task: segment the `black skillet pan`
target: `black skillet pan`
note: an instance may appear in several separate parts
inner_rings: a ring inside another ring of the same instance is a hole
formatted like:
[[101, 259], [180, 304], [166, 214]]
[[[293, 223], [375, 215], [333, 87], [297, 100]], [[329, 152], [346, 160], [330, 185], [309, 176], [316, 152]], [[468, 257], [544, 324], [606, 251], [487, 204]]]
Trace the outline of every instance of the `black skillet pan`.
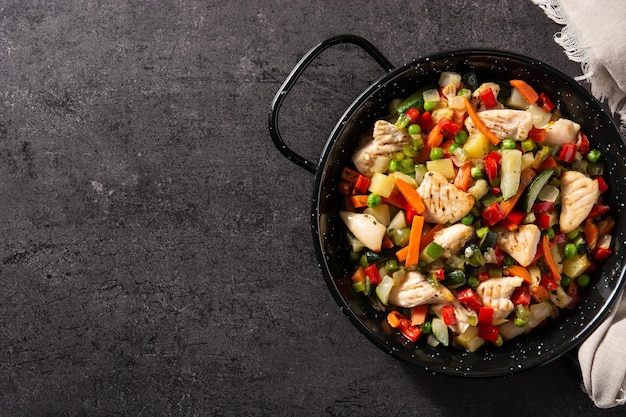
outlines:
[[[625, 204], [626, 149], [615, 123], [599, 102], [584, 88], [562, 72], [542, 62], [511, 52], [475, 49], [444, 52], [418, 58], [396, 69], [368, 40], [352, 35], [339, 35], [322, 42], [310, 50], [293, 69], [275, 96], [269, 115], [269, 130], [273, 141], [282, 154], [301, 167], [315, 174], [311, 213], [313, 242], [324, 279], [340, 308], [362, 334], [384, 351], [405, 362], [433, 372], [455, 376], [488, 377], [508, 375], [547, 363], [573, 350], [601, 323], [619, 298], [624, 283], [625, 261], [621, 245], [625, 238], [626, 224], [620, 218], [620, 213]], [[616, 223], [613, 233], [613, 255], [608, 258], [592, 276], [592, 285], [584, 289], [579, 305], [574, 310], [563, 310], [560, 316], [546, 326], [507, 342], [501, 347], [484, 347], [473, 353], [450, 347], [431, 347], [424, 343], [410, 344], [386, 328], [384, 316], [375, 311], [352, 291], [350, 277], [353, 271], [341, 236], [344, 227], [338, 215], [343, 199], [337, 188], [342, 168], [349, 163], [361, 134], [371, 128], [376, 120], [385, 116], [391, 99], [406, 97], [426, 84], [436, 82], [440, 71], [475, 72], [480, 81], [522, 79], [548, 95], [560, 109], [563, 116], [579, 123], [593, 146], [601, 151], [605, 162], [605, 178], [609, 187], [606, 203], [611, 204]], [[330, 134], [318, 162], [309, 161], [291, 149], [282, 138], [278, 125], [278, 115], [284, 99], [307, 66], [325, 49], [343, 43], [355, 44], [365, 50], [384, 70], [385, 74], [359, 95], [345, 111]]]

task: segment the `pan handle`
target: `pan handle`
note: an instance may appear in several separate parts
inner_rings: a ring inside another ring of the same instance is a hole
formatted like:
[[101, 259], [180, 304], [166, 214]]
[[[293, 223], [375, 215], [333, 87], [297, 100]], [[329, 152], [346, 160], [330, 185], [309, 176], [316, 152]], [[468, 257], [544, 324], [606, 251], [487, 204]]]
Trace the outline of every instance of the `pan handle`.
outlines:
[[358, 46], [368, 53], [384, 70], [388, 72], [392, 71], [395, 67], [375, 46], [365, 39], [359, 36], [350, 34], [342, 34], [324, 40], [305, 54], [292, 70], [277, 92], [272, 102], [269, 114], [269, 131], [274, 144], [281, 153], [289, 160], [310, 172], [315, 173], [317, 169], [317, 163], [312, 162], [298, 154], [290, 148], [285, 143], [278, 127], [278, 115], [284, 100], [289, 92], [303, 72], [318, 55], [329, 47], [340, 44], [350, 43]]

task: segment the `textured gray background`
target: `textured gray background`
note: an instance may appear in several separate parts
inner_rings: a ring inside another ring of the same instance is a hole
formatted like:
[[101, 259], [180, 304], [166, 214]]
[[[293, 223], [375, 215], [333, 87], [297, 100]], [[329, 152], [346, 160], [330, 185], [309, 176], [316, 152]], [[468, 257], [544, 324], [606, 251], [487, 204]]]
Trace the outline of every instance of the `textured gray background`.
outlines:
[[[274, 93], [298, 59], [311, 47], [325, 38], [346, 31], [364, 36], [380, 48], [394, 64], [401, 65], [418, 56], [446, 49], [488, 47], [515, 51], [545, 61], [573, 76], [580, 75], [579, 65], [569, 61], [552, 37], [560, 29], [528, 0], [483, 2], [466, 0], [381, 2], [353, 1], [134, 1], [4, 0], [0, 10], [0, 416], [296, 415], [301, 416], [476, 416], [489, 415], [560, 416], [623, 415], [624, 409], [598, 411], [581, 391], [578, 372], [567, 358], [510, 378], [473, 381], [437, 376], [409, 367], [386, 355], [360, 335], [340, 312], [322, 280], [312, 246], [309, 219], [313, 175], [285, 160], [271, 144], [267, 129], [267, 112]], [[345, 46], [324, 53], [289, 97], [281, 121], [286, 138], [306, 156], [315, 160], [335, 122], [354, 97], [383, 73], [360, 50]]]

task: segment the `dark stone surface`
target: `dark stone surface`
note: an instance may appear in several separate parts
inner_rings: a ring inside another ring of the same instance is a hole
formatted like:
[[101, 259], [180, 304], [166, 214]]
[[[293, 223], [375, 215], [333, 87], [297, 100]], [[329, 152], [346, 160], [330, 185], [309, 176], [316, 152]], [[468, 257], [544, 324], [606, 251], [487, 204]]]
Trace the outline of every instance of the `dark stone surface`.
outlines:
[[[267, 112], [274, 93], [298, 59], [313, 45], [325, 38], [346, 31], [367, 37], [398, 66], [420, 55], [445, 49], [489, 47], [515, 51], [545, 61], [573, 76], [581, 74], [578, 65], [569, 61], [551, 37], [559, 28], [529, 1], [487, 2], [464, 0], [393, 2], [341, 1], [337, 2], [285, 1], [233, 2], [203, 1], [61, 1], [10, 0], [0, 5], [0, 414], [4, 416], [103, 416], [386, 415], [471, 416], [488, 415], [561, 416], [622, 415], [623, 410], [597, 411], [580, 388], [580, 377], [567, 358], [507, 379], [471, 380], [437, 376], [405, 366], [369, 343], [349, 323], [334, 302], [321, 277], [311, 242], [309, 220], [313, 176], [284, 159], [272, 145], [267, 130]], [[281, 121], [285, 134], [303, 154], [315, 160], [335, 122], [357, 94], [382, 74], [380, 69], [357, 49], [341, 47], [323, 54], [288, 100]]]

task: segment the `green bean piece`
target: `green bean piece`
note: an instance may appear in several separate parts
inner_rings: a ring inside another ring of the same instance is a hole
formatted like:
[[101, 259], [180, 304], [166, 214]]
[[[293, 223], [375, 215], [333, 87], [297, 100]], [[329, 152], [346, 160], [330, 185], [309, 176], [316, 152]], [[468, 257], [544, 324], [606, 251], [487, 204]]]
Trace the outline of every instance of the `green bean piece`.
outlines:
[[578, 229], [574, 229], [573, 231], [567, 233], [566, 236], [569, 240], [573, 241], [574, 240], [579, 236], [579, 231]]
[[472, 166], [471, 170], [471, 174], [472, 178], [478, 179], [484, 177], [484, 173], [483, 169], [479, 166]]
[[468, 225], [468, 226], [472, 224], [474, 220], [474, 216], [470, 213], [461, 219], [461, 221], [464, 225]]

